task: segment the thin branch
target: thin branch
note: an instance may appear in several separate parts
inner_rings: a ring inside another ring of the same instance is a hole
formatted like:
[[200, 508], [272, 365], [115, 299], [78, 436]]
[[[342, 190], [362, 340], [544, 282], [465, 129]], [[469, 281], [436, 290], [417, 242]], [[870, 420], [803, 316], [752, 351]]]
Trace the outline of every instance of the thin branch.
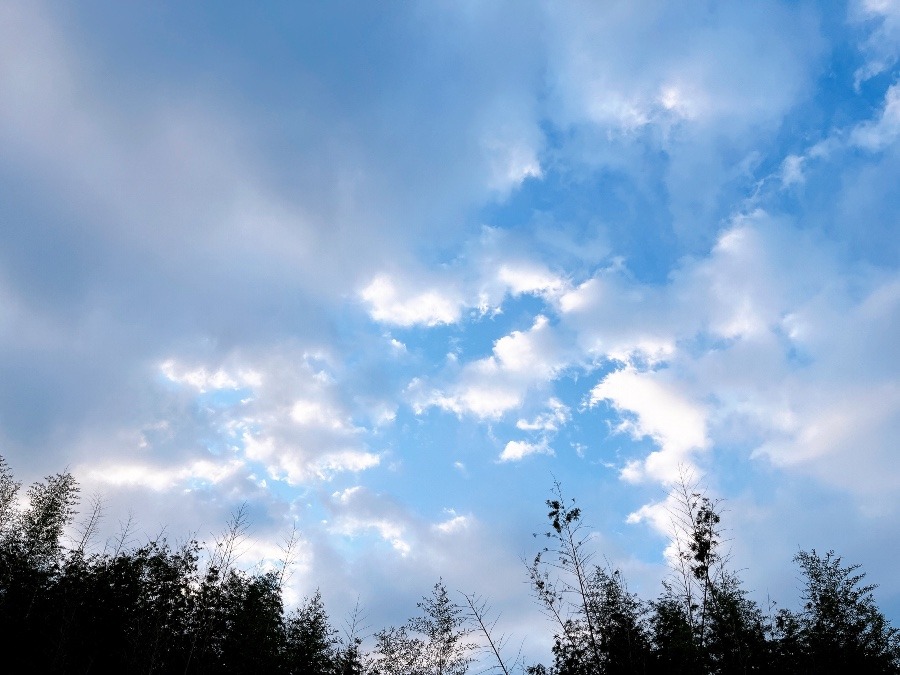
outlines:
[[127, 518], [124, 522], [120, 521], [120, 530], [119, 535], [115, 541], [115, 547], [113, 553], [113, 557], [116, 558], [121, 554], [124, 548], [128, 545], [132, 535], [132, 530], [134, 526], [134, 517], [133, 512], [129, 510]]
[[90, 512], [88, 518], [78, 529], [80, 535], [80, 539], [75, 547], [76, 551], [83, 553], [85, 549], [96, 534], [101, 520], [104, 514], [104, 505], [102, 497], [99, 493], [94, 493], [89, 498]]
[[[490, 650], [504, 675], [510, 675], [511, 671], [503, 660], [501, 652], [507, 641], [506, 636], [502, 634], [494, 641], [494, 631], [499, 617], [489, 624], [487, 616], [490, 610], [485, 601], [473, 594], [469, 595], [462, 593], [469, 609], [469, 618], [476, 624], [487, 640]], [[513, 663], [513, 668], [518, 661], [519, 657]]]
[[215, 549], [210, 560], [210, 566], [217, 569], [222, 576], [230, 569], [236, 560], [242, 554], [237, 549], [246, 537], [249, 525], [248, 503], [244, 501], [232, 515], [221, 538], [215, 538]]
[[292, 526], [289, 536], [285, 540], [281, 547], [282, 555], [278, 572], [278, 583], [279, 589], [283, 590], [286, 583], [289, 579], [293, 572], [292, 567], [298, 555], [298, 551], [300, 540], [300, 533], [295, 522]]

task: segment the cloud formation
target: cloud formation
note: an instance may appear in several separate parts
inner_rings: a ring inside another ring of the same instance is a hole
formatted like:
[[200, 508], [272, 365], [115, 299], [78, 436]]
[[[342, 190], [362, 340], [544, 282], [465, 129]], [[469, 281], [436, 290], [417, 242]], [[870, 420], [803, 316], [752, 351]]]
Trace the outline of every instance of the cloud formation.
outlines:
[[[441, 573], [465, 590], [494, 593], [533, 635], [544, 631], [520, 597], [519, 558], [537, 524], [552, 471], [611, 534], [601, 541], [645, 582], [661, 574], [664, 492], [685, 465], [703, 474], [712, 489], [741, 505], [736, 534], [776, 531], [789, 508], [798, 525], [770, 543], [790, 557], [800, 538], [831, 534], [840, 541], [810, 541], [887, 570], [887, 556], [853, 532], [882, 532], [885, 550], [897, 545], [896, 441], [900, 432], [900, 238], [896, 176], [900, 174], [900, 15], [894, 2], [851, 0], [836, 9], [776, 0], [722, 4], [591, 2], [301, 6], [277, 2], [266, 8], [126, 5], [97, 9], [12, 0], [0, 9], [0, 450], [26, 482], [68, 466], [120, 514], [134, 498], [147, 530], [213, 531], [244, 501], [256, 527], [253, 550], [270, 560], [284, 528], [301, 527], [306, 548], [294, 593], [321, 587], [341, 612], [360, 596], [374, 607], [411, 606]], [[758, 551], [746, 550], [746, 568], [785, 566]], [[900, 585], [887, 580], [888, 604], [900, 613]], [[839, 504], [821, 524], [818, 503]], [[371, 620], [402, 622], [387, 609]]]

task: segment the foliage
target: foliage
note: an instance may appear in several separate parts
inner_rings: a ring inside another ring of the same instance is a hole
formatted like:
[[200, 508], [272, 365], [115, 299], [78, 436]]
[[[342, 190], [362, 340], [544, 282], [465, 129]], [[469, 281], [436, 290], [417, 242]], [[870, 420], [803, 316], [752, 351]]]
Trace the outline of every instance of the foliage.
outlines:
[[312, 597], [308, 599], [288, 617], [285, 623], [285, 643], [284, 647], [286, 660], [297, 673], [330, 673], [335, 659], [336, 639], [336, 632], [330, 624], [320, 593], [316, 592]]
[[720, 502], [707, 497], [690, 476], [683, 472], [670, 494], [674, 558], [670, 578], [664, 583], [662, 596], [651, 604], [652, 611], [650, 620], [655, 666], [666, 672], [681, 673], [703, 672], [720, 674], [758, 672], [770, 665], [766, 640], [767, 625], [762, 612], [743, 589], [738, 575], [728, 567], [729, 555], [723, 549]]
[[127, 524], [113, 549], [90, 553], [88, 544], [103, 510], [95, 499], [77, 543], [63, 545], [79, 504], [79, 487], [69, 472], [54, 475], [28, 488], [24, 495], [5, 461], [0, 456], [0, 630], [5, 642], [4, 672], [78, 673], [103, 672], [205, 674], [271, 673], [275, 675], [463, 675], [470, 670], [476, 645], [469, 641], [472, 632], [480, 632], [485, 656], [495, 664], [483, 673], [542, 675], [658, 674], [808, 674], [824, 672], [900, 673], [900, 634], [881, 613], [858, 565], [846, 565], [832, 552], [800, 551], [794, 559], [804, 578], [801, 610], [765, 615], [742, 586], [723, 549], [720, 505], [685, 479], [674, 490], [673, 570], [657, 599], [647, 602], [630, 592], [621, 571], [594, 563], [593, 538], [573, 500], [565, 499], [557, 482], [547, 503], [549, 528], [543, 535], [547, 543], [527, 567], [533, 594], [555, 626], [550, 667], [504, 656], [507, 635], [494, 633], [498, 620], [488, 620], [488, 603], [471, 594], [462, 606], [453, 602], [442, 580], [418, 604], [420, 613], [402, 626], [376, 631], [372, 651], [364, 651], [358, 607], [342, 635], [333, 627], [318, 591], [289, 613], [284, 610], [281, 590], [300, 539], [295, 531], [289, 538], [280, 570], [253, 574], [234, 567], [247, 527], [246, 510], [239, 510], [211, 551], [194, 539], [174, 548], [163, 538], [130, 547]]
[[[70, 473], [55, 474], [29, 488], [25, 508], [17, 503], [18, 486], [5, 462], [0, 459], [0, 629], [8, 646], [4, 658], [7, 672], [69, 673], [73, 672], [194, 673], [296, 673], [330, 675], [338, 671], [329, 627], [318, 595], [290, 617], [284, 617], [278, 574], [249, 574], [230, 567], [240, 534], [241, 512], [218, 547], [207, 555], [196, 540], [173, 549], [163, 538], [129, 550], [127, 527], [114, 550], [90, 554], [84, 551], [91, 524], [84, 528], [80, 545], [67, 549], [63, 544], [64, 531], [72, 522], [78, 502], [78, 486]], [[320, 630], [299, 630], [299, 626], [316, 626]], [[211, 561], [201, 569], [201, 558]]]
[[552, 499], [546, 501], [551, 528], [543, 535], [549, 542], [528, 567], [532, 588], [540, 603], [557, 626], [553, 644], [554, 665], [551, 672], [555, 675], [587, 675], [597, 673], [643, 673], [650, 654], [650, 645], [644, 620], [645, 608], [636, 596], [628, 592], [625, 580], [618, 570], [612, 571], [592, 564], [593, 553], [589, 549], [590, 536], [582, 522], [580, 509], [563, 497], [560, 485], [555, 483]]
[[434, 585], [431, 596], [426, 596], [417, 605], [422, 612], [420, 616], [410, 619], [405, 626], [398, 628], [391, 627], [376, 633], [376, 647], [369, 665], [369, 672], [373, 675], [465, 675], [472, 660], [470, 654], [475, 645], [465, 641], [469, 634], [462, 608], [451, 601], [445, 586], [441, 579]]
[[812, 673], [827, 670], [835, 672], [900, 673], [900, 636], [896, 628], [891, 627], [876, 605], [872, 592], [877, 586], [862, 583], [866, 574], [858, 572], [860, 565], [843, 566], [841, 558], [831, 551], [822, 556], [813, 550], [799, 552], [794, 559], [804, 574], [803, 608], [798, 614], [783, 609], [776, 617], [776, 649], [784, 666], [782, 672]]

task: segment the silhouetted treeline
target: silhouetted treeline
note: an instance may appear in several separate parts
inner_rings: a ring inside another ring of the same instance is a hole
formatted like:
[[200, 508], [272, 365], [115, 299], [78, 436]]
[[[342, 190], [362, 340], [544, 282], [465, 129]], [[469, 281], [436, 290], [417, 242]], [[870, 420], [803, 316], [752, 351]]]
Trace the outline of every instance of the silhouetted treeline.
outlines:
[[550, 528], [545, 534], [547, 544], [528, 568], [532, 586], [547, 615], [556, 623], [552, 667], [532, 666], [526, 670], [531, 675], [650, 674], [730, 674], [900, 673], [900, 639], [873, 601], [874, 585], [864, 585], [858, 565], [845, 566], [834, 553], [800, 552], [794, 559], [804, 577], [803, 605], [800, 611], [759, 607], [749, 596], [723, 550], [719, 506], [683, 478], [670, 497], [673, 532], [672, 571], [658, 598], [645, 602], [629, 591], [620, 571], [592, 563], [589, 534], [582, 525], [580, 509], [563, 498], [558, 483], [547, 505]]
[[4, 646], [0, 670], [7, 673], [197, 673], [350, 674], [362, 672], [356, 636], [340, 641], [317, 594], [290, 613], [284, 611], [281, 590], [282, 572], [251, 574], [232, 567], [240, 518], [212, 551], [206, 551], [194, 540], [173, 549], [163, 538], [137, 547], [127, 547], [127, 527], [111, 550], [89, 554], [86, 546], [97, 517], [96, 511], [83, 528], [81, 541], [65, 548], [62, 543], [64, 529], [72, 520], [78, 496], [77, 484], [68, 472], [51, 477], [27, 490], [27, 508], [17, 508], [18, 486], [5, 462], [0, 457], [0, 633]]
[[248, 573], [234, 567], [235, 547], [244, 521], [239, 513], [223, 538], [207, 549], [195, 540], [173, 548], [163, 538], [138, 546], [128, 545], [127, 532], [101, 552], [90, 552], [89, 542], [100, 512], [91, 509], [75, 540], [64, 546], [64, 530], [73, 523], [79, 490], [73, 476], [63, 472], [30, 487], [24, 497], [7, 464], [0, 457], [0, 633], [4, 641], [3, 673], [258, 673], [320, 675], [465, 675], [477, 660], [501, 674], [570, 675], [685, 673], [900, 673], [900, 639], [880, 611], [856, 564], [847, 566], [833, 553], [800, 552], [795, 558], [805, 582], [800, 611], [759, 607], [749, 596], [723, 553], [719, 506], [684, 480], [673, 495], [674, 549], [672, 572], [657, 599], [645, 600], [630, 592], [620, 572], [593, 562], [589, 534], [573, 501], [564, 499], [558, 484], [548, 504], [549, 529], [541, 538], [546, 544], [526, 568], [534, 596], [554, 626], [552, 664], [525, 664], [519, 654], [508, 653], [510, 638], [500, 634], [485, 602], [471, 595], [456, 604], [440, 581], [419, 604], [419, 614], [404, 625], [374, 632], [372, 649], [364, 654], [356, 616], [342, 635], [334, 628], [318, 593], [290, 612], [283, 607], [282, 588], [291, 552], [286, 553], [283, 567], [267, 573]]

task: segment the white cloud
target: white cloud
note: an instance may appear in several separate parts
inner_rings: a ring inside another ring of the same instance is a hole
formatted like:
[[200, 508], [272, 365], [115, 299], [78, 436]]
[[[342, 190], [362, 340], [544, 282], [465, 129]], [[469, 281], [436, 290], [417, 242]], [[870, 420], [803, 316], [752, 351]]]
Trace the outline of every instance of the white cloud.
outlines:
[[685, 315], [678, 315], [672, 303], [660, 289], [642, 286], [624, 278], [619, 270], [613, 269], [599, 274], [563, 295], [560, 300], [560, 307], [565, 325], [577, 331], [579, 346], [589, 354], [606, 357], [626, 363], [636, 359], [652, 364], [664, 361], [676, 351], [674, 337], [680, 330], [680, 324], [692, 320]]
[[400, 354], [404, 354], [408, 352], [406, 345], [402, 342], [394, 338], [390, 338], [389, 343], [396, 353]]
[[[143, 487], [154, 518], [218, 520], [233, 501], [251, 496], [272, 521], [324, 507], [314, 494], [324, 480], [364, 480], [388, 455], [402, 473], [406, 440], [430, 433], [428, 419], [409, 420], [400, 407], [404, 382], [418, 411], [432, 405], [500, 427], [516, 426], [526, 439], [507, 442], [499, 456], [505, 463], [552, 451], [548, 438], [582, 414], [568, 398], [598, 368], [620, 367], [593, 388], [591, 401], [608, 400], [622, 430], [659, 448], [624, 465], [623, 479], [669, 481], [676, 461], [713, 462], [728, 452], [775, 476], [804, 476], [896, 510], [895, 446], [900, 429], [897, 387], [898, 291], [891, 245], [892, 201], [874, 216], [847, 218], [816, 190], [816, 175], [842, 165], [841, 192], [895, 171], [859, 149], [893, 151], [898, 137], [897, 84], [874, 119], [842, 130], [808, 128], [806, 138], [827, 138], [805, 152], [787, 156], [757, 193], [755, 172], [778, 161], [785, 112], [819, 105], [810, 92], [824, 68], [815, 3], [730, 3], [714, 11], [668, 2], [545, 3], [533, 12], [510, 2], [417, 7], [414, 22], [390, 13], [370, 28], [372, 44], [390, 35], [393, 54], [416, 53], [416, 59], [372, 60], [348, 49], [315, 61], [271, 102], [264, 83], [254, 83], [267, 114], [240, 102], [246, 82], [236, 70], [212, 93], [187, 63], [175, 74], [148, 62], [160, 87], [126, 60], [98, 68], [113, 45], [94, 22], [56, 18], [51, 4], [11, 1], [0, 6], [0, 161], [13, 184], [0, 283], [0, 325], [6, 373], [28, 373], [5, 382], [0, 402], [0, 442], [37, 476], [73, 462], [85, 478], [123, 496]], [[474, 515], [418, 516], [419, 503], [401, 504], [359, 488], [337, 493], [328, 527], [309, 517], [315, 571], [338, 593], [368, 582], [390, 595], [448, 567], [514, 595], [495, 532], [511, 530], [500, 514], [485, 537]], [[893, 68], [900, 22], [896, 2], [859, 0], [866, 61], [857, 82]], [[768, 185], [800, 186], [790, 200], [817, 199], [851, 233], [842, 241], [816, 217], [726, 216], [766, 202]], [[885, 258], [875, 266], [854, 258], [854, 246], [874, 224], [883, 226]], [[479, 462], [462, 454], [435, 459], [456, 480], [478, 490]], [[352, 314], [361, 305], [376, 322], [407, 327], [410, 349]], [[457, 344], [425, 343], [413, 329], [450, 324]], [[672, 246], [670, 254], [633, 260], [652, 239]], [[465, 242], [477, 217], [493, 222], [478, 244]], [[453, 260], [429, 277], [415, 261]], [[516, 200], [520, 188], [567, 201]], [[295, 344], [328, 344], [317, 358]], [[388, 544], [365, 552], [367, 533]], [[529, 329], [520, 317], [542, 304]], [[372, 590], [373, 607], [395, 605]], [[481, 320], [460, 321], [474, 307]], [[635, 518], [657, 518], [647, 506]], [[591, 459], [613, 448], [590, 448]]]
[[894, 143], [900, 135], [900, 84], [894, 84], [887, 91], [885, 95], [884, 104], [880, 117], [874, 121], [862, 123], [851, 132], [850, 139], [852, 143], [866, 149], [874, 151], [881, 150], [886, 146]]
[[344, 412], [332, 406], [326, 405], [319, 401], [306, 399], [301, 399], [294, 402], [290, 409], [290, 416], [291, 420], [301, 426], [314, 427], [322, 427], [340, 431], [349, 431], [352, 427], [347, 420], [341, 419]]
[[665, 110], [671, 112], [678, 118], [689, 120], [697, 119], [709, 106], [709, 102], [701, 91], [691, 91], [683, 85], [669, 83], [663, 85], [657, 100]]
[[346, 472], [358, 472], [378, 466], [381, 460], [379, 455], [369, 452], [350, 448], [344, 449], [332, 449], [298, 444], [289, 437], [276, 438], [262, 434], [245, 433], [242, 438], [245, 456], [249, 459], [265, 464], [271, 477], [286, 482], [291, 485], [299, 485], [318, 480], [331, 480], [336, 474]]
[[[810, 13], [769, 2], [722, 7], [713, 17], [679, 4], [659, 2], [638, 6], [623, 2], [597, 3], [575, 2], [549, 6], [547, 19], [550, 38], [552, 84], [566, 120], [586, 118], [595, 123], [629, 131], [651, 123], [668, 125], [673, 114], [679, 119], [700, 122], [732, 116], [739, 125], [774, 117], [788, 107], [805, 85], [805, 70], [819, 43]], [[649, 28], [665, 24], [665, 32]]]
[[[800, 411], [793, 411], [788, 424], [782, 425], [782, 434], [765, 443], [755, 450], [754, 455], [767, 457], [777, 464], [787, 466], [804, 463], [828, 462], [832, 454], [846, 452], [868, 434], [866, 430], [883, 428], [900, 417], [900, 388], [890, 383], [872, 389], [868, 388], [844, 392], [838, 401], [830, 397], [820, 397], [816, 404]], [[865, 454], [867, 450], [859, 449], [858, 453]], [[876, 479], [872, 486], [882, 482]]]
[[411, 545], [403, 538], [404, 532], [403, 528], [393, 521], [372, 519], [366, 520], [348, 516], [341, 518], [335, 529], [337, 533], [352, 537], [370, 529], [377, 531], [380, 537], [386, 541], [400, 554], [404, 556], [409, 555], [412, 550]]
[[664, 500], [643, 505], [637, 510], [629, 514], [626, 519], [626, 523], [633, 524], [644, 522], [649, 523], [657, 532], [665, 536], [670, 536], [674, 534], [673, 529], [673, 515], [676, 505], [671, 495]]
[[754, 453], [756, 457], [766, 458], [778, 466], [810, 474], [865, 499], [898, 488], [895, 473], [883, 471], [883, 466], [890, 463], [895, 452], [891, 441], [900, 429], [900, 389], [897, 385], [898, 370], [893, 362], [885, 359], [900, 334], [900, 284], [894, 274], [872, 285], [862, 298], [849, 297], [843, 293], [827, 292], [798, 307], [791, 317], [792, 334], [796, 345], [808, 355], [809, 362], [800, 372], [794, 371], [779, 379], [772, 379], [771, 369], [748, 386], [743, 401], [752, 403], [741, 411], [750, 415], [761, 438]]
[[[870, 286], [870, 293], [857, 301], [848, 295], [834, 251], [759, 212], [737, 219], [721, 236], [708, 257], [686, 263], [663, 289], [649, 290], [608, 275], [593, 279], [563, 298], [564, 320], [579, 328], [579, 339], [609, 357], [618, 352], [626, 367], [610, 374], [591, 391], [591, 404], [607, 399], [622, 417], [619, 428], [637, 438], [650, 437], [660, 449], [625, 465], [621, 476], [629, 482], [651, 478], [666, 482], [676, 478], [679, 464], [690, 464], [697, 450], [719, 445], [749, 444], [759, 448], [754, 455], [828, 480], [851, 491], [891, 483], [873, 474], [889, 454], [883, 442], [897, 423], [898, 407], [892, 381], [896, 374], [875, 356], [891, 351], [885, 340], [896, 334], [897, 293], [892, 276]], [[666, 368], [648, 371], [634, 346], [643, 332], [656, 334]], [[634, 332], [622, 346], [614, 347], [616, 324], [629, 324]], [[866, 438], [868, 459], [853, 467], [850, 457], [861, 452], [851, 437]], [[628, 307], [628, 314], [617, 320], [605, 313], [615, 306]], [[692, 347], [693, 340], [710, 340], [710, 336], [724, 341]], [[790, 354], [800, 354], [800, 361], [794, 363]]]
[[567, 286], [567, 282], [543, 267], [534, 265], [512, 264], [502, 264], [498, 271], [498, 278], [515, 295], [530, 293], [549, 294], [556, 294]]
[[457, 533], [470, 527], [472, 520], [471, 516], [467, 516], [458, 514], [452, 509], [447, 509], [446, 512], [448, 516], [446, 520], [433, 524], [432, 528], [439, 533], [447, 535]]
[[552, 372], [553, 366], [546, 362], [544, 348], [547, 343], [544, 339], [550, 332], [548, 318], [539, 315], [535, 320], [534, 324], [528, 332], [515, 331], [497, 341], [493, 347], [494, 356], [483, 362], [487, 371], [492, 371], [494, 366], [505, 371], [520, 373], [533, 369], [548, 375]]
[[776, 294], [772, 292], [771, 280], [758, 278], [758, 266], [767, 264], [770, 251], [766, 251], [766, 243], [759, 231], [754, 225], [754, 221], [763, 218], [764, 213], [739, 218], [733, 226], [721, 234], [708, 260], [695, 269], [696, 283], [702, 285], [709, 302], [709, 328], [723, 338], [733, 338], [757, 335], [766, 331], [779, 316]]
[[430, 406], [437, 406], [459, 415], [470, 414], [486, 419], [495, 419], [521, 406], [528, 391], [550, 382], [567, 362], [547, 317], [538, 315], [529, 331], [515, 331], [495, 341], [491, 356], [466, 364], [459, 372], [454, 374], [451, 382], [443, 387], [430, 387], [423, 380], [413, 380], [408, 391], [415, 409], [421, 411]]
[[803, 165], [806, 158], [804, 157], [792, 154], [787, 156], [782, 164], [781, 181], [783, 186], [788, 187], [792, 185], [801, 184], [804, 182]]
[[373, 530], [396, 551], [403, 556], [409, 555], [413, 550], [409, 540], [409, 518], [398, 505], [380, 495], [375, 494], [362, 486], [355, 486], [332, 494], [329, 504], [335, 515], [335, 519], [331, 526], [332, 530], [344, 536], [355, 537], [369, 530]]
[[444, 547], [447, 538], [463, 536], [474, 528], [477, 520], [471, 515], [462, 515], [451, 509], [444, 509], [445, 519], [432, 523], [427, 523], [411, 514], [404, 506], [388, 496], [374, 492], [363, 486], [355, 486], [332, 494], [327, 505], [334, 515], [334, 519], [328, 526], [335, 532], [351, 538], [373, 531], [402, 557], [413, 555], [420, 558], [434, 555]]
[[571, 419], [571, 410], [566, 406], [557, 398], [552, 398], [547, 401], [547, 411], [538, 415], [531, 420], [519, 419], [516, 424], [517, 428], [526, 431], [536, 431], [553, 432], [557, 431]]
[[[855, 492], [867, 470], [836, 471], [848, 454], [849, 437], [826, 429], [823, 420], [842, 420], [842, 428], [867, 429], [866, 438], [890, 434], [896, 417], [890, 372], [879, 373], [864, 354], [888, 353], [887, 337], [896, 333], [893, 321], [896, 292], [890, 280], [875, 285], [862, 302], [845, 295], [849, 288], [867, 287], [871, 282], [850, 279], [829, 245], [760, 209], [732, 218], [706, 256], [684, 260], [663, 285], [638, 283], [620, 266], [613, 265], [575, 287], [559, 291], [557, 323], [540, 317], [529, 331], [516, 331], [496, 341], [491, 356], [448, 368], [443, 377], [414, 380], [408, 393], [419, 411], [431, 405], [492, 421], [518, 410], [516, 426], [524, 431], [551, 433], [566, 423], [564, 406], [540, 412], [531, 396], [552, 385], [567, 368], [582, 372], [612, 359], [625, 365], [602, 380], [591, 392], [592, 405], [606, 399], [620, 417], [618, 429], [636, 439], [650, 438], [659, 449], [625, 463], [621, 475], [626, 481], [673, 481], [681, 465], [707, 461], [709, 447], [744, 447], [747, 457], [755, 446], [755, 457], [823, 477]], [[880, 405], [851, 406], [841, 402], [867, 380], [878, 388]], [[505, 459], [521, 458], [547, 444], [515, 440], [502, 451]], [[521, 288], [549, 287], [549, 277], [522, 275]], [[867, 467], [879, 466], [885, 444], [876, 441]], [[833, 326], [856, 326], [854, 330], [834, 330]]]
[[553, 456], [556, 453], [548, 446], [546, 439], [536, 443], [531, 443], [524, 441], [514, 441], [508, 442], [498, 458], [500, 462], [506, 462], [519, 461], [530, 455], [540, 454]]
[[851, 4], [851, 17], [857, 21], [867, 23], [870, 30], [861, 45], [861, 50], [866, 56], [866, 63], [855, 72], [855, 84], [858, 90], [861, 83], [890, 69], [900, 58], [900, 8], [895, 0], [857, 0]]
[[[880, 152], [894, 144], [900, 136], [900, 85], [894, 83], [886, 90], [883, 104], [876, 118], [860, 122], [848, 129], [844, 128], [832, 129], [828, 136], [814, 144], [800, 155], [789, 154], [782, 163], [780, 179], [783, 188], [806, 183], [806, 175], [813, 165], [817, 163], [819, 172], [831, 170], [834, 165], [827, 163], [848, 150], [860, 148], [873, 152]], [[900, 37], [900, 22], [898, 22], [898, 37]]]
[[360, 293], [360, 297], [369, 304], [371, 316], [374, 320], [406, 327], [417, 325], [431, 326], [454, 323], [459, 320], [462, 304], [460, 300], [440, 290], [435, 289], [417, 293], [401, 293], [390, 278], [383, 274], [374, 278]]
[[745, 182], [783, 115], [812, 92], [827, 49], [814, 5], [787, 5], [776, 0], [727, 4], [711, 14], [702, 6], [665, 2], [638, 4], [618, 0], [599, 4], [582, 1], [546, 4], [548, 43], [548, 105], [551, 120], [572, 135], [569, 156], [592, 168], [603, 168], [628, 177], [636, 194], [655, 192], [642, 148], [653, 147], [666, 157], [658, 166], [666, 192], [666, 209], [675, 238], [690, 247], [714, 234], [727, 210], [734, 206], [732, 188]]
[[119, 487], [138, 486], [161, 492], [173, 489], [190, 487], [194, 482], [216, 484], [232, 477], [244, 467], [244, 463], [238, 460], [219, 462], [201, 460], [182, 467], [169, 467], [163, 468], [140, 464], [117, 464], [113, 463], [90, 467], [85, 472], [86, 479], [102, 484]]
[[227, 372], [221, 368], [214, 371], [210, 371], [203, 367], [190, 370], [180, 366], [173, 358], [161, 363], [160, 370], [167, 379], [176, 384], [188, 385], [203, 393], [213, 390], [232, 390], [244, 387], [258, 387], [262, 385], [262, 375], [254, 370], [247, 369], [234, 373]]
[[667, 483], [675, 479], [680, 465], [689, 462], [689, 453], [707, 447], [709, 443], [706, 432], [706, 410], [688, 397], [674, 384], [666, 381], [664, 372], [638, 372], [633, 368], [627, 367], [609, 374], [591, 390], [590, 399], [592, 405], [608, 400], [617, 411], [634, 415], [634, 419], [623, 418], [618, 430], [630, 433], [636, 440], [648, 436], [659, 445], [661, 450], [653, 453], [640, 464], [629, 464], [623, 472], [623, 477], [633, 481], [647, 476]]
[[541, 166], [534, 148], [523, 142], [506, 143], [498, 141], [489, 141], [485, 144], [491, 170], [488, 186], [504, 194], [528, 178], [540, 178], [542, 174]]
[[[140, 445], [144, 452], [164, 453], [172, 443], [187, 443], [194, 448], [208, 444], [227, 448], [228, 455], [262, 464], [270, 478], [296, 485], [331, 479], [339, 473], [364, 471], [380, 465], [381, 456], [367, 449], [363, 441], [366, 429], [353, 423], [353, 411], [345, 402], [330, 356], [321, 350], [288, 350], [253, 359], [236, 354], [217, 367], [183, 365], [170, 358], [160, 367], [169, 382], [180, 385], [183, 390], [197, 394], [249, 390], [239, 399], [224, 398], [206, 403], [201, 426], [182, 439], [175, 437], [172, 424], [183, 424], [183, 419], [162, 420], [163, 426], [150, 425]], [[362, 402], [365, 414], [376, 426], [393, 420], [394, 410], [383, 407], [373, 411], [373, 405]], [[189, 418], [192, 413], [187, 409], [180, 414]]]
[[408, 391], [412, 397], [414, 409], [419, 414], [429, 407], [436, 406], [458, 415], [471, 414], [481, 418], [498, 418], [506, 412], [519, 406], [522, 398], [520, 393], [503, 385], [492, 386], [486, 383], [470, 385], [453, 395], [445, 395], [439, 390], [424, 391], [421, 380], [413, 380]]

